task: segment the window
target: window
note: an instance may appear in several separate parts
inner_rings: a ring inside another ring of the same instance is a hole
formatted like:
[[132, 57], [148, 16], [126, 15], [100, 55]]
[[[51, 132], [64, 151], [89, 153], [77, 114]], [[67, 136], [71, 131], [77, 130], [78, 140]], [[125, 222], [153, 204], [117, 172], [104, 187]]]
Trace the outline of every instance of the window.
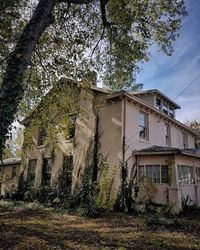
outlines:
[[169, 124], [165, 124], [165, 138], [166, 144], [167, 146], [171, 146], [170, 130], [170, 125]]
[[164, 103], [162, 108], [164, 113], [167, 114], [168, 114], [168, 106], [165, 104]]
[[69, 118], [69, 129], [68, 138], [66, 139], [70, 139], [74, 137], [75, 135], [75, 129], [76, 115], [70, 115]]
[[193, 168], [192, 166], [178, 165], [178, 170], [179, 184], [190, 184], [194, 183], [194, 175]]
[[184, 149], [188, 148], [188, 139], [187, 134], [183, 133], [183, 147]]
[[196, 181], [199, 185], [200, 183], [200, 167], [196, 167]]
[[28, 168], [28, 172], [27, 179], [28, 186], [34, 186], [35, 177], [36, 167], [37, 160], [35, 159], [31, 160], [29, 160]]
[[63, 162], [63, 177], [64, 175], [63, 183], [64, 181], [63, 186], [67, 187], [66, 188], [66, 192], [69, 193], [70, 193], [71, 189], [72, 179], [73, 161], [73, 156], [71, 155], [67, 156], [65, 156]]
[[42, 181], [42, 185], [46, 186], [50, 186], [51, 177], [52, 169], [53, 162], [52, 158], [44, 158], [43, 163]]
[[161, 110], [162, 106], [161, 108], [161, 100], [157, 98], [156, 99], [156, 108], [160, 110]]
[[142, 165], [138, 167], [138, 175], [139, 179], [143, 177], [144, 176], [148, 177], [153, 183], [168, 183], [168, 166], [166, 165], [145, 165], [147, 166]]
[[172, 118], [174, 118], [174, 110], [173, 109], [169, 107], [169, 116]]
[[46, 139], [47, 133], [45, 129], [44, 128], [40, 128], [39, 130], [38, 139], [38, 146], [44, 145]]
[[17, 166], [12, 166], [12, 178], [14, 178], [17, 174]]
[[139, 136], [141, 139], [148, 140], [148, 115], [146, 113], [142, 112], [140, 112], [139, 115]]

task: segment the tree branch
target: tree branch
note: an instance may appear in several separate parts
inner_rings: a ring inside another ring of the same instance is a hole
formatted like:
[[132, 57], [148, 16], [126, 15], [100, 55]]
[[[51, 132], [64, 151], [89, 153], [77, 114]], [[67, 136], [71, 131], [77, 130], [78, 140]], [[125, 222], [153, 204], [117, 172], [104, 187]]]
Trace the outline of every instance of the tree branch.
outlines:
[[54, 22], [53, 10], [55, 6], [56, 0], [40, 0], [34, 13], [31, 19], [26, 26], [23, 31], [19, 39], [15, 49], [12, 54], [9, 58], [7, 63], [7, 67], [2, 83], [0, 83], [0, 158], [2, 157], [3, 149], [6, 140], [6, 136], [8, 132], [9, 127], [12, 123], [19, 103], [23, 98], [24, 90], [22, 84], [22, 79], [28, 64], [29, 64], [33, 51], [40, 37], [45, 30], [50, 24]]

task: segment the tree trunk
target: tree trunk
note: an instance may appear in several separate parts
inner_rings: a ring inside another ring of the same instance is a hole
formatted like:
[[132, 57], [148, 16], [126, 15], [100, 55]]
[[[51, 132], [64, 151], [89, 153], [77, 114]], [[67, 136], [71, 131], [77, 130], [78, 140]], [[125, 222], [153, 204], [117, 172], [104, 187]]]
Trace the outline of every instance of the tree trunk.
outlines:
[[4, 145], [6, 140], [6, 136], [8, 132], [9, 128], [13, 121], [16, 113], [19, 102], [23, 99], [24, 90], [22, 84], [23, 75], [29, 63], [34, 49], [40, 37], [45, 30], [50, 24], [54, 22], [53, 12], [56, 0], [40, 0], [34, 13], [31, 19], [23, 31], [20, 37], [15, 49], [12, 54], [8, 60], [7, 65], [7, 69], [2, 82], [0, 85], [0, 158], [1, 158]]

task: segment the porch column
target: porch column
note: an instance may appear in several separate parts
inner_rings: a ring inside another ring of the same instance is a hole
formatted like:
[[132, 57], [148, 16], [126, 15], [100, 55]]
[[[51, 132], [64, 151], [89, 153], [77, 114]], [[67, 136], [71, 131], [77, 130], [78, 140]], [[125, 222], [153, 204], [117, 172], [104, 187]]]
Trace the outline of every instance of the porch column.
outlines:
[[182, 208], [182, 197], [181, 188], [179, 187], [178, 176], [178, 169], [175, 160], [175, 155], [172, 155], [171, 159], [168, 162], [169, 172], [170, 182], [168, 190], [168, 199], [169, 205], [173, 205], [174, 207], [174, 212], [177, 212], [181, 210]]

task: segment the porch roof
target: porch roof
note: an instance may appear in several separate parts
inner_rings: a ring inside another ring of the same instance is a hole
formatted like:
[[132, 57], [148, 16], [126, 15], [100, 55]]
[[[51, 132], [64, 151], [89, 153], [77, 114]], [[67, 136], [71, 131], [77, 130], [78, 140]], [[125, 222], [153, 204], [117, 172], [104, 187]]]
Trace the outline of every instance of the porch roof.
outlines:
[[15, 157], [12, 158], [4, 159], [2, 163], [0, 160], [0, 166], [7, 165], [20, 164], [21, 162], [21, 158]]
[[170, 147], [166, 147], [154, 145], [153, 146], [139, 150], [135, 151], [133, 151], [133, 155], [155, 155], [160, 154], [158, 155], [167, 154], [179, 154], [191, 156], [195, 157], [200, 158], [200, 148], [194, 148], [182, 149]]

